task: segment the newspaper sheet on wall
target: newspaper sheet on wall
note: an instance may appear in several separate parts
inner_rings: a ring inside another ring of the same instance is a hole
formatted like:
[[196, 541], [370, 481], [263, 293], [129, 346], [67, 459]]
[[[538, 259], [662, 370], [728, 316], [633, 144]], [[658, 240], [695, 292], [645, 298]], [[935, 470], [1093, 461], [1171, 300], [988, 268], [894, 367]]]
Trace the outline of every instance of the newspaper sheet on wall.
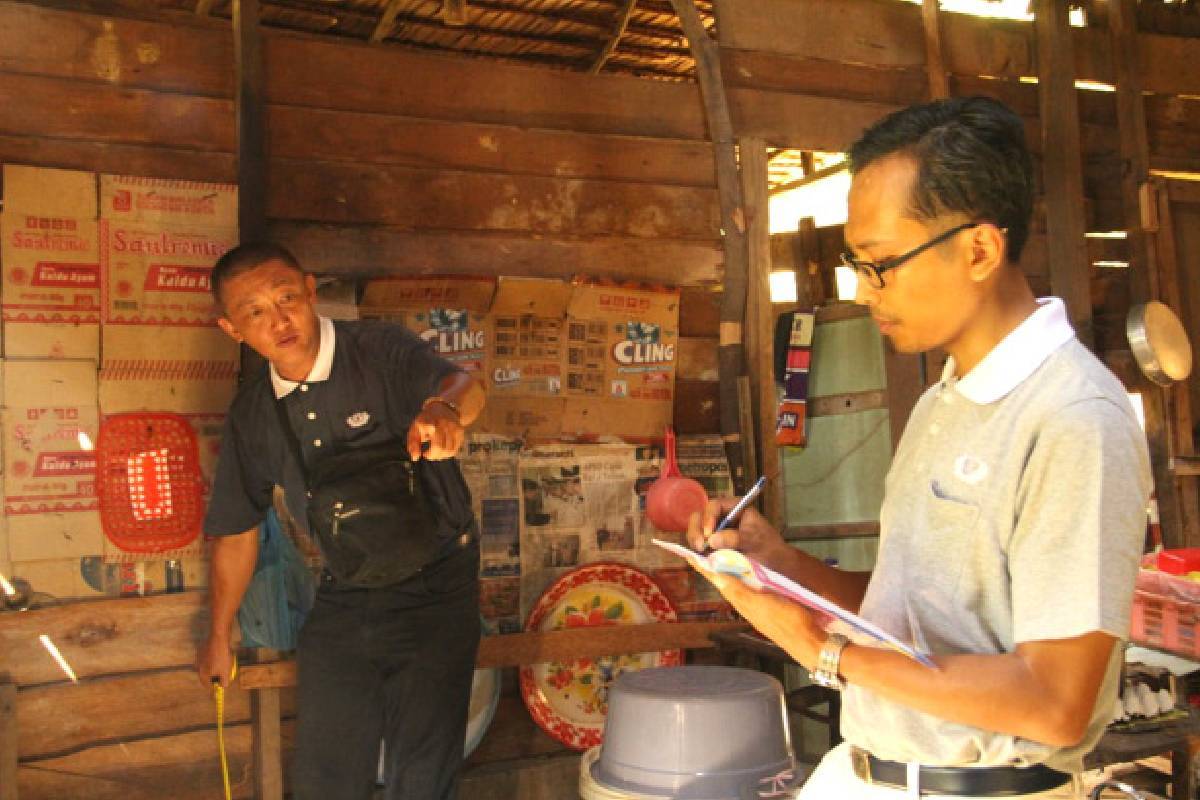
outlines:
[[524, 619], [541, 593], [559, 576], [579, 565], [604, 560], [634, 563], [640, 514], [635, 489], [637, 470], [633, 447], [625, 445], [540, 446], [524, 453], [520, 465], [521, 489], [521, 614]]
[[[729, 608], [706, 581], [678, 559], [650, 543], [654, 537], [683, 542], [683, 535], [657, 531], [644, 515], [645, 493], [661, 469], [661, 450], [653, 447], [622, 445], [572, 445], [535, 448], [522, 453], [520, 461], [521, 496], [520, 587], [520, 613], [523, 620], [542, 592], [562, 574], [580, 565], [605, 560], [624, 562], [650, 573], [660, 583], [684, 619], [728, 618]], [[720, 437], [681, 437], [677, 452], [682, 472], [703, 482], [711, 497], [731, 492], [731, 480]]]
[[486, 434], [474, 434], [469, 437], [460, 456], [461, 469], [471, 492], [476, 517], [479, 523], [481, 552], [480, 601], [482, 617], [499, 633], [517, 632], [521, 629], [523, 618], [519, 604], [521, 577], [520, 553], [521, 549], [519, 460], [521, 440]]

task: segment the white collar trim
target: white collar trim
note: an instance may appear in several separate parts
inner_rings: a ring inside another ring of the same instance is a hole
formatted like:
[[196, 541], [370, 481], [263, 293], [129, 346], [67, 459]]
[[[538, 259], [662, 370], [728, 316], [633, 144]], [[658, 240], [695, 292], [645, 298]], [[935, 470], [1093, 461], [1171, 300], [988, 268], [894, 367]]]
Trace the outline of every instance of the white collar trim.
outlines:
[[[335, 329], [331, 319], [321, 316], [319, 320], [319, 333], [320, 339], [318, 353], [310, 372], [303, 382], [308, 383], [325, 381], [329, 378], [332, 366], [335, 343]], [[289, 381], [280, 375], [272, 363], [269, 368], [270, 377], [276, 398], [280, 399], [286, 396], [296, 389], [300, 382]]]
[[999, 400], [1011, 392], [1031, 375], [1055, 351], [1075, 337], [1062, 300], [1055, 297], [1037, 299], [1038, 308], [990, 351], [969, 373], [955, 382], [953, 377], [957, 368], [953, 356], [947, 359], [942, 376], [942, 385], [952, 385], [967, 399], [978, 404], [988, 404]]

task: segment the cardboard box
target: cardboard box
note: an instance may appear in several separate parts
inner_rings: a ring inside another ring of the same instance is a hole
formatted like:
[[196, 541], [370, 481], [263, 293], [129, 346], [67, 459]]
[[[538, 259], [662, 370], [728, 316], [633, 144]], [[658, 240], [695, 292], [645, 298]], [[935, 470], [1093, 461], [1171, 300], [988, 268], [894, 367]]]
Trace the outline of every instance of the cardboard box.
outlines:
[[99, 407], [105, 415], [138, 411], [157, 411], [184, 414], [225, 414], [236, 392], [239, 361], [238, 344], [216, 327], [181, 327], [115, 324], [102, 326], [102, 356], [99, 378]]
[[484, 277], [439, 276], [432, 278], [391, 277], [368, 281], [359, 311], [363, 319], [381, 319], [403, 325], [431, 344], [440, 355], [468, 372], [483, 378], [486, 374], [487, 352], [487, 330], [486, 315], [496, 289], [496, 279]]
[[545, 397], [536, 399], [498, 395], [489, 397], [481, 419], [475, 426], [481, 431], [536, 441], [554, 441], [559, 439], [562, 433], [563, 411], [564, 402], [562, 398]]
[[576, 285], [567, 310], [563, 366], [564, 416], [562, 425], [564, 436], [580, 438], [608, 435], [642, 438], [659, 437], [672, 420], [675, 374], [677, 361], [679, 292], [675, 290], [647, 290], [601, 285]]
[[38, 358], [94, 359], [98, 357], [100, 308], [99, 225], [95, 220], [45, 216], [10, 210], [0, 214], [0, 269], [2, 273], [3, 321], [6, 352], [9, 357]]
[[5, 164], [2, 171], [4, 212], [15, 211], [42, 216], [97, 219], [97, 187], [96, 174], [89, 172]]
[[236, 185], [178, 180], [101, 174], [100, 179], [100, 218], [132, 222], [147, 222], [221, 228], [236, 228], [238, 224], [238, 198]]
[[[9, 361], [5, 362], [3, 429], [5, 511], [9, 516], [9, 534], [13, 560], [32, 557], [25, 551], [18, 552], [18, 538], [35, 536], [31, 529], [36, 522], [18, 517], [48, 518], [48, 512], [68, 512], [68, 517], [79, 517], [77, 512], [92, 511], [98, 507], [95, 492], [95, 455], [89, 450], [98, 437], [98, 414], [96, 406], [96, 366], [94, 361]], [[76, 528], [74, 522], [46, 523], [64, 530]]]
[[100, 516], [97, 510], [85, 511], [49, 511], [40, 513], [14, 514], [10, 512], [9, 523], [9, 547], [11, 559], [15, 563], [40, 560], [100, 556], [104, 549], [105, 541], [101, 528]]
[[211, 293], [210, 275], [215, 261], [238, 241], [237, 229], [231, 228], [205, 228], [165, 227], [151, 223], [102, 220], [100, 226], [101, 299], [104, 324], [138, 324], [184, 326], [207, 326], [215, 324], [217, 312]]
[[319, 315], [335, 320], [358, 320], [360, 316], [357, 300], [357, 289], [356, 282], [352, 280], [344, 280], [334, 279], [329, 281], [318, 283], [317, 294], [316, 310]]
[[489, 398], [509, 397], [554, 398], [562, 394], [563, 328], [571, 287], [562, 281], [518, 278], [504, 278], [499, 281], [489, 316], [490, 343]]

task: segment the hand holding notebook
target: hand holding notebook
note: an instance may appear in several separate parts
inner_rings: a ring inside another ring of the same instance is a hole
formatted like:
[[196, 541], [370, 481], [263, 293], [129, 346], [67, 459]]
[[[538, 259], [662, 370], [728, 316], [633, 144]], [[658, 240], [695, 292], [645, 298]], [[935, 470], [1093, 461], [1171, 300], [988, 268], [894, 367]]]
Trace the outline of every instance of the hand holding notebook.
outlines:
[[875, 625], [761, 564], [737, 550], [723, 549], [701, 554], [679, 544], [653, 539], [653, 543], [684, 558], [702, 572], [717, 573], [735, 576], [754, 589], [773, 592], [811, 609], [823, 618], [839, 620], [869, 640], [877, 641], [931, 668], [937, 668], [928, 656]]

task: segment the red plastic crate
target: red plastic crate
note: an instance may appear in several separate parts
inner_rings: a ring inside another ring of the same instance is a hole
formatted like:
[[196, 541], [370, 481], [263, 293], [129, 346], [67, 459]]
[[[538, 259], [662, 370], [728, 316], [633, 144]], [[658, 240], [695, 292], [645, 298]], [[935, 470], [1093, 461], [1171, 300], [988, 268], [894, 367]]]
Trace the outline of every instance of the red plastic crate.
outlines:
[[1185, 575], [1190, 572], [1200, 570], [1200, 548], [1182, 548], [1178, 549], [1164, 550], [1157, 554], [1157, 565], [1159, 570], [1175, 575]]
[[1195, 604], [1139, 590], [1135, 592], [1132, 613], [1130, 639], [1139, 644], [1175, 653], [1193, 659], [1200, 659], [1200, 605]]

